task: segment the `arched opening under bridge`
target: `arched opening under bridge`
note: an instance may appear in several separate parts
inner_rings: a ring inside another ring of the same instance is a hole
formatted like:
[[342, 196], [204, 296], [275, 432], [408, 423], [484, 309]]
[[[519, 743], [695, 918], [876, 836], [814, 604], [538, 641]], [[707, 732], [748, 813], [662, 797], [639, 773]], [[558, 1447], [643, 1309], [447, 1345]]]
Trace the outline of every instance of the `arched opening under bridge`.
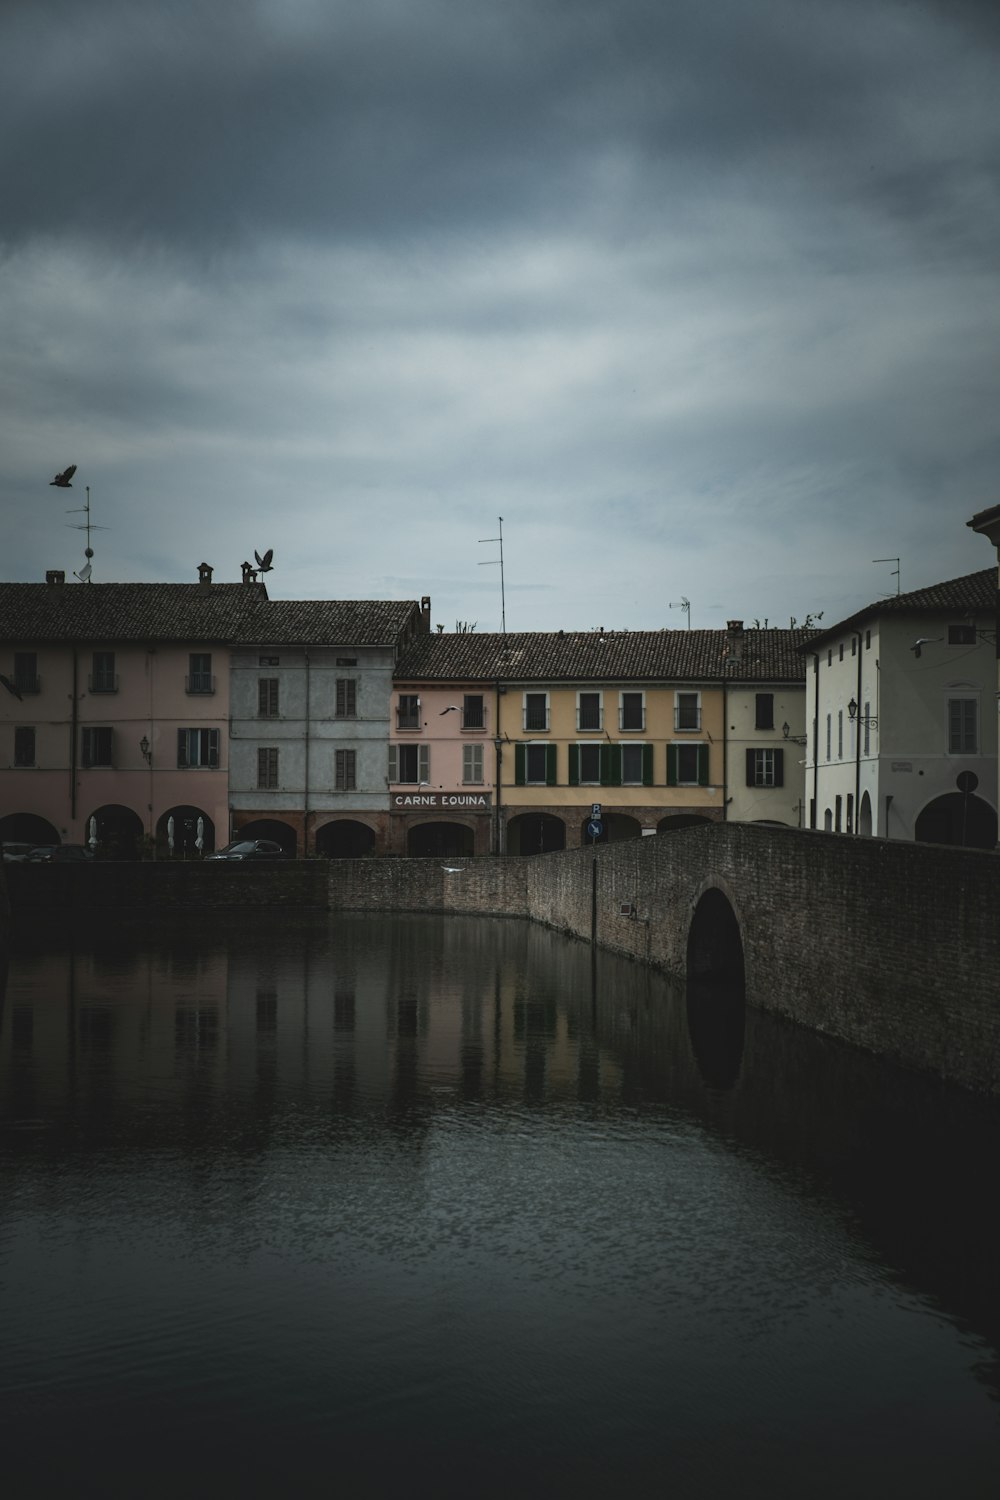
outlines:
[[731, 1089], [739, 1076], [743, 1056], [745, 1032], [745, 971], [742, 939], [738, 918], [724, 893], [714, 887], [706, 890], [698, 901], [689, 930], [687, 950], [687, 1017], [692, 1049], [702, 1077], [714, 1089]]
[[918, 841], [985, 849], [993, 849], [997, 841], [997, 816], [992, 807], [982, 799], [969, 792], [956, 791], [936, 798], [923, 809], [916, 820], [914, 837]]

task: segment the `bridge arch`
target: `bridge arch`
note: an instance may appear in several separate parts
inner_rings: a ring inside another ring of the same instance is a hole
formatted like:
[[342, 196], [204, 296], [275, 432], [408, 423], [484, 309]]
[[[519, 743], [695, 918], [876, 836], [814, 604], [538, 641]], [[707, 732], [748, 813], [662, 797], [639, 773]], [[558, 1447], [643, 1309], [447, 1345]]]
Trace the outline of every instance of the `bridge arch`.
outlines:
[[717, 877], [703, 885], [694, 901], [687, 939], [686, 966], [689, 980], [705, 983], [745, 986], [745, 963], [743, 939], [743, 925], [734, 896], [726, 883]]
[[721, 882], [705, 884], [695, 901], [687, 941], [687, 1016], [689, 1035], [696, 1064], [707, 1086], [718, 1091], [733, 1088], [740, 1074], [744, 1049], [746, 1017], [746, 990], [742, 924], [730, 891]]

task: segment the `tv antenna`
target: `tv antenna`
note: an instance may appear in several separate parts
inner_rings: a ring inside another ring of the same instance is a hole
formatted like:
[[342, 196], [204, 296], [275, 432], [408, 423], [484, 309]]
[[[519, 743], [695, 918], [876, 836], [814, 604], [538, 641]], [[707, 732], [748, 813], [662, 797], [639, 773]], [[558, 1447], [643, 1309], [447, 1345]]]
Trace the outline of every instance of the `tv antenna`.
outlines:
[[504, 563], [503, 557], [502, 516], [499, 516], [499, 537], [489, 539], [479, 539], [479, 544], [499, 543], [500, 553], [499, 558], [481, 562], [477, 565], [484, 566], [499, 565], [500, 569], [502, 622], [502, 634], [506, 634], [505, 619]]
[[[873, 564], [894, 562], [896, 566], [891, 576], [895, 576], [896, 580], [896, 597], [900, 595], [900, 557], [887, 557], [889, 558], [872, 559]], [[892, 595], [885, 595], [886, 598]]]
[[74, 576], [82, 583], [88, 583], [92, 581], [92, 560], [94, 553], [91, 543], [91, 531], [96, 530], [105, 530], [110, 528], [97, 525], [91, 521], [90, 498], [90, 489], [89, 485], [85, 488], [86, 500], [84, 507], [72, 508], [66, 514], [81, 513], [85, 514], [85, 523], [67, 523], [71, 528], [86, 532], [85, 564], [79, 572], [74, 572]]
[[687, 628], [691, 630], [691, 616], [690, 612], [691, 608], [690, 601], [686, 596], [681, 596], [680, 600], [669, 604], [669, 608], [679, 608], [686, 612], [687, 620]]

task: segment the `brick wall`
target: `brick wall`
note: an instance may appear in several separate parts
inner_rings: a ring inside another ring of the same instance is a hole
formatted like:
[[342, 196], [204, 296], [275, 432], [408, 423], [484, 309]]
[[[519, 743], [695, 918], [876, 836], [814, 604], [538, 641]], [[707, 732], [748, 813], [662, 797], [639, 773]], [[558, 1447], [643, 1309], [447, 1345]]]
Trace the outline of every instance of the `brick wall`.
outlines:
[[8, 863], [4, 871], [14, 911], [39, 912], [108, 911], [143, 909], [151, 911], [198, 908], [273, 906], [325, 909], [327, 901], [326, 866], [323, 861], [294, 861], [269, 863], [187, 862], [97, 862], [91, 865], [28, 863]]

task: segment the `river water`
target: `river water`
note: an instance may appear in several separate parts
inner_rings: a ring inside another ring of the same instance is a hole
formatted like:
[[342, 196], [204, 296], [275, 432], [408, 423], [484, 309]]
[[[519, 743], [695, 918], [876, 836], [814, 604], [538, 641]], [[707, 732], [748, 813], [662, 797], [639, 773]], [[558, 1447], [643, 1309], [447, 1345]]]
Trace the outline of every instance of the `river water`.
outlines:
[[3, 1496], [409, 1496], [983, 1496], [1000, 1494], [1000, 1307], [996, 1191], [1000, 1112], [996, 1105], [891, 1067], [769, 1017], [685, 995], [659, 975], [525, 923], [462, 919], [272, 915], [126, 930], [21, 933], [12, 961], [0, 1021], [0, 1479]]

